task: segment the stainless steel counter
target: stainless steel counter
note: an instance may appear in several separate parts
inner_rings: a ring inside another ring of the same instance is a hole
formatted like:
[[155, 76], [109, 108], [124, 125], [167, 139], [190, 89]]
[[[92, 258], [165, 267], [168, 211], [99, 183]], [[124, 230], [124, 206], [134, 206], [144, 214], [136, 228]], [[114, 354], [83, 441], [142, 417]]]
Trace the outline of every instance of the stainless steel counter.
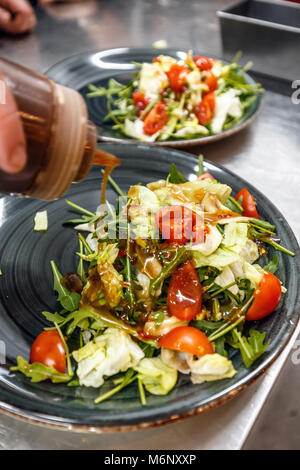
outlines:
[[[39, 22], [35, 33], [21, 38], [0, 37], [0, 55], [43, 72], [56, 62], [70, 55], [89, 50], [126, 46], [149, 46], [158, 39], [165, 39], [172, 46], [222, 56], [218, 22], [215, 13], [217, 9], [229, 5], [232, 0], [191, 0], [187, 3], [180, 0], [125, 1], [119, 0], [104, 1], [86, 1], [73, 5], [59, 5], [37, 10]], [[236, 449], [241, 448], [271, 389], [297, 336], [298, 330], [289, 345], [264, 376], [231, 402], [207, 413], [183, 422], [157, 429], [119, 435], [83, 435], [43, 429], [0, 414], [0, 448], [29, 449], [49, 448], [54, 449], [132, 449], [136, 448], [161, 449], [175, 448], [200, 449]], [[300, 178], [299, 150], [300, 146], [300, 105], [293, 104], [290, 97], [267, 91], [263, 111], [252, 127], [229, 139], [202, 147], [201, 151], [207, 159], [221, 164], [240, 175], [258, 188], [275, 203], [290, 223], [296, 235], [300, 238], [300, 215], [298, 197]]]

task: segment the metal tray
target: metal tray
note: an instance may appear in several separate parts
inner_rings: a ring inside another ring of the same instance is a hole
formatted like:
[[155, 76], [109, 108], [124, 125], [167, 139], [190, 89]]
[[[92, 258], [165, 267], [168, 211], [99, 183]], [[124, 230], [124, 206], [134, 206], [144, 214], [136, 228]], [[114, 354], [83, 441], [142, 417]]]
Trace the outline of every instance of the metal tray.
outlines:
[[287, 80], [292, 81], [300, 78], [300, 5], [278, 0], [247, 0], [235, 4], [217, 12], [220, 21], [224, 58], [231, 59], [239, 49], [243, 52], [243, 59], [253, 61], [255, 71]]

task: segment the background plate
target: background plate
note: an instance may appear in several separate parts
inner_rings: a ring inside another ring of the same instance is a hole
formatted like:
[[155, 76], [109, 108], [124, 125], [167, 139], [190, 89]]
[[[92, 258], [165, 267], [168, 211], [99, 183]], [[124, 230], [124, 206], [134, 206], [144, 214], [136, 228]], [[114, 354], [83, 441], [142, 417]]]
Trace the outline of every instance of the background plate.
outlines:
[[[185, 53], [176, 49], [165, 49], [161, 50], [150, 48], [118, 48], [113, 49], [81, 54], [70, 57], [58, 63], [49, 69], [47, 73], [48, 77], [61, 84], [70, 87], [79, 91], [86, 100], [88, 108], [90, 120], [94, 122], [97, 126], [99, 139], [103, 141], [122, 142], [128, 143], [139, 142], [129, 138], [117, 131], [111, 130], [111, 124], [101, 122], [107, 113], [106, 98], [101, 98], [86, 99], [86, 95], [88, 92], [88, 84], [92, 83], [97, 86], [102, 86], [106, 87], [109, 79], [114, 78], [122, 83], [126, 83], [132, 79], [131, 73], [138, 70], [132, 62], [151, 62], [154, 57], [162, 53], [180, 59], [184, 57]], [[198, 145], [216, 141], [237, 133], [252, 123], [257, 116], [259, 112], [262, 101], [261, 95], [258, 95], [255, 101], [247, 110], [241, 121], [231, 128], [216, 135], [185, 140], [172, 140], [161, 142], [146, 143], [147, 145], [181, 147]], [[254, 80], [247, 74], [245, 74], [248, 83], [254, 83]]]
[[[40, 312], [44, 310], [55, 311], [58, 307], [53, 287], [50, 260], [55, 260], [61, 272], [66, 273], [75, 269], [78, 261], [75, 254], [78, 249], [77, 233], [70, 227], [62, 227], [62, 222], [71, 218], [72, 214], [63, 197], [51, 203], [10, 197], [0, 197], [0, 265], [3, 273], [0, 279], [0, 345], [6, 347], [6, 363], [0, 367], [0, 409], [40, 423], [59, 426], [67, 429], [93, 431], [133, 429], [158, 424], [203, 411], [234, 396], [270, 365], [288, 341], [298, 321], [300, 306], [299, 289], [300, 257], [298, 244], [286, 221], [276, 208], [259, 192], [240, 178], [221, 167], [207, 162], [205, 167], [219, 180], [231, 186], [235, 192], [246, 185], [257, 200], [259, 213], [270, 222], [276, 224], [278, 233], [284, 245], [297, 254], [294, 258], [279, 252], [279, 276], [288, 289], [275, 313], [257, 323], [259, 330], [266, 331], [270, 344], [265, 354], [248, 370], [244, 368], [240, 356], [235, 350], [232, 354], [232, 360], [238, 372], [234, 378], [193, 386], [187, 376], [180, 376], [178, 384], [170, 394], [163, 397], [148, 395], [146, 408], [140, 405], [137, 387], [133, 384], [109, 400], [95, 407], [93, 401], [100, 391], [88, 388], [75, 388], [60, 384], [43, 383], [33, 384], [20, 373], [11, 374], [8, 369], [15, 363], [18, 355], [28, 358], [30, 347], [34, 339], [47, 324]], [[194, 156], [175, 150], [139, 145], [104, 144], [100, 147], [121, 157], [122, 165], [114, 171], [114, 177], [125, 192], [131, 184], [144, 183], [166, 177], [171, 163], [175, 163], [180, 171], [188, 178], [196, 172], [197, 162]], [[101, 176], [99, 167], [94, 167], [84, 182], [72, 186], [65, 197], [93, 211], [99, 205]], [[46, 233], [33, 232], [33, 221], [36, 210], [48, 210], [49, 228]], [[110, 202], [114, 202], [116, 194], [109, 186], [107, 196]], [[271, 248], [263, 264], [275, 254]]]

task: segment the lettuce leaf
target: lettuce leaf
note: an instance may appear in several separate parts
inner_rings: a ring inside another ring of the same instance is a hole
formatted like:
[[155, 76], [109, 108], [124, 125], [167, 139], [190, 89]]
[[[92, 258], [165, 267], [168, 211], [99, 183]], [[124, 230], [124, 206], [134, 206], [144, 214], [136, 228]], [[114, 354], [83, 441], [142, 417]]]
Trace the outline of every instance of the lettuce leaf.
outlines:
[[195, 360], [192, 355], [187, 361], [190, 367], [192, 373], [191, 378], [192, 383], [197, 384], [202, 383], [206, 381], [214, 381], [223, 379], [227, 378], [231, 378], [237, 373], [231, 361], [224, 356], [215, 353], [213, 354], [207, 354]]
[[47, 231], [48, 229], [48, 217], [46, 209], [45, 211], [41, 211], [36, 213], [34, 220], [35, 224], [34, 227], [34, 231]]
[[138, 377], [141, 381], [145, 387], [147, 391], [155, 395], [165, 395], [170, 392], [171, 388], [172, 390], [176, 384], [178, 375], [177, 370], [163, 363], [160, 357], [155, 357], [153, 358], [145, 358], [140, 361], [138, 365], [134, 368], [136, 372], [138, 372]]
[[103, 334], [97, 337], [78, 350], [73, 352], [73, 357], [78, 363], [77, 373], [81, 385], [89, 386], [97, 388], [103, 384], [105, 376], [111, 376], [136, 366], [140, 360], [144, 357], [144, 353], [136, 343], [132, 340], [128, 334], [121, 330], [116, 328], [108, 328]]
[[215, 252], [208, 256], [203, 255], [200, 251], [193, 251], [193, 258], [195, 262], [195, 267], [198, 268], [204, 266], [211, 266], [221, 270], [232, 263], [236, 262], [236, 261], [240, 260], [240, 256], [233, 251], [225, 247], [220, 246]]
[[233, 222], [226, 225], [224, 229], [224, 234], [222, 243], [224, 246], [237, 253], [240, 253], [242, 249], [245, 245], [248, 239], [248, 223], [237, 223]]

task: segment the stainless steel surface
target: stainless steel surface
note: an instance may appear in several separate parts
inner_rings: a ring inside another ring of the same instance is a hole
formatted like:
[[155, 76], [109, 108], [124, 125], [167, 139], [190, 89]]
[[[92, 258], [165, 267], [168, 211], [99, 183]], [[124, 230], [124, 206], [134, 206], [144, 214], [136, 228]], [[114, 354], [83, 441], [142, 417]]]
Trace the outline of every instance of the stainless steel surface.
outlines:
[[[170, 46], [221, 55], [220, 33], [215, 11], [229, 5], [232, 0], [191, 0], [185, 3], [180, 0], [125, 1], [120, 0], [104, 1], [85, 1], [80, 4], [68, 5], [58, 5], [38, 10], [39, 25], [32, 35], [16, 39], [0, 37], [0, 55], [42, 71], [69, 55], [97, 48], [101, 49], [127, 45], [134, 46], [149, 46], [156, 40], [165, 38]], [[37, 449], [130, 449], [139, 448], [160, 449], [177, 448], [236, 449], [242, 446], [268, 395], [281, 369], [298, 333], [297, 331], [285, 351], [265, 375], [234, 400], [221, 407], [187, 421], [158, 429], [120, 435], [90, 436], [43, 429], [0, 414], [0, 448]], [[293, 104], [290, 97], [267, 91], [263, 110], [257, 121], [247, 130], [222, 142], [200, 147], [206, 158], [223, 165], [240, 175], [256, 186], [273, 201], [286, 217], [296, 234], [300, 239], [300, 222], [298, 197], [300, 178], [299, 152], [300, 144], [300, 105]]]
[[270, 75], [275, 75], [292, 81], [300, 77], [299, 49], [300, 45], [300, 4], [277, 0], [247, 0], [235, 3], [236, 4], [217, 12], [220, 19], [224, 58], [229, 59], [235, 54], [237, 47], [242, 51], [246, 60], [255, 61], [255, 70]]

